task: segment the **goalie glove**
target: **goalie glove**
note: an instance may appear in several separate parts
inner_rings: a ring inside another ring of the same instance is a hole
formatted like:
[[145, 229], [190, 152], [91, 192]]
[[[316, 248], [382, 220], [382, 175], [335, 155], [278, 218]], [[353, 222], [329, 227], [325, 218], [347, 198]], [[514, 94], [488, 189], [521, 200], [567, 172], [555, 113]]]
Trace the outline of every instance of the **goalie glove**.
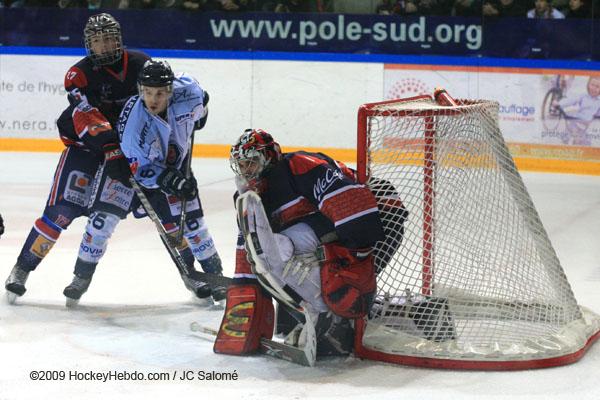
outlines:
[[192, 200], [196, 197], [197, 193], [196, 182], [193, 176], [187, 178], [178, 170], [169, 166], [158, 176], [157, 183], [161, 190], [168, 194], [176, 196], [187, 201]]
[[264, 337], [268, 339], [272, 337], [274, 325], [274, 308], [270, 297], [264, 294], [257, 284], [230, 285], [227, 292], [227, 301], [226, 308], [213, 349], [215, 353], [238, 355], [249, 354], [259, 349], [260, 339]]
[[337, 243], [324, 244], [325, 259], [321, 269], [321, 288], [324, 301], [336, 315], [350, 319], [364, 317], [368, 312], [373, 302], [376, 290], [376, 278], [371, 249], [350, 249], [342, 246]]

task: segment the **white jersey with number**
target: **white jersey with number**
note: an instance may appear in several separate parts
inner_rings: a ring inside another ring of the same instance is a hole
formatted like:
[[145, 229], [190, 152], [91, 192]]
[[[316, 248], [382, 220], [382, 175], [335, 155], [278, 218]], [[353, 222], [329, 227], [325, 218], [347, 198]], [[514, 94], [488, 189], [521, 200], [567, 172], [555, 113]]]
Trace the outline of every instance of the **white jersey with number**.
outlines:
[[121, 141], [121, 148], [130, 163], [134, 178], [143, 186], [147, 188], [157, 188], [157, 177], [168, 167], [180, 168], [188, 151], [195, 122], [206, 113], [203, 105], [204, 91], [194, 78], [184, 73], [175, 77], [173, 84], [173, 92], [167, 110], [166, 120], [150, 113], [139, 96], [134, 96], [128, 100], [120, 116], [117, 128]]

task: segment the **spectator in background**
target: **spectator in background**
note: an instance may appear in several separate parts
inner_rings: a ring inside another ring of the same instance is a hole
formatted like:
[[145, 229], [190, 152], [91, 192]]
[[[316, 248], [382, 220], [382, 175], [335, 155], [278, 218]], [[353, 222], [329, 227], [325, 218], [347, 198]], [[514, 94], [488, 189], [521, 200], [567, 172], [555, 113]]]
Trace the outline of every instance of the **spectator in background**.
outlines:
[[[16, 4], [18, 3], [26, 7], [57, 7], [58, 0], [20, 0], [14, 1], [8, 1], [8, 4], [9, 3]], [[6, 7], [7, 1], [3, 1]], [[0, 4], [1, 3], [3, 2], [0, 0]]]
[[468, 17], [476, 17], [482, 15], [482, 7], [481, 0], [455, 0], [453, 8], [452, 6], [451, 15], [455, 16]]
[[167, 8], [171, 8], [176, 6], [176, 0], [121, 0], [119, 4], [118, 8], [123, 9], [129, 8], [132, 9], [146, 9]]
[[591, 11], [591, 7], [589, 7], [589, 0], [569, 0], [569, 4], [564, 13], [567, 18], [592, 18]]
[[549, 0], [535, 0], [535, 7], [527, 12], [527, 18], [550, 19], [561, 19], [565, 18], [565, 15], [556, 9], [551, 6]]
[[275, 8], [274, 12], [310, 12], [310, 6], [308, 0], [285, 0], [283, 1], [279, 1]]
[[442, 5], [443, 0], [408, 0], [404, 1], [397, 1], [394, 10], [394, 14], [409, 16], [432, 15], [444, 15], [444, 8]]
[[443, 4], [442, 6], [443, 0], [418, 0], [416, 3], [419, 16], [420, 15], [441, 15], [448, 14], [444, 12]]
[[405, 1], [397, 0], [382, 0], [382, 2], [377, 6], [376, 10], [376, 14], [381, 15], [386, 15], [401, 14], [402, 9], [403, 11]]
[[519, 1], [513, 0], [484, 0], [482, 8], [483, 16], [488, 17], [523, 17], [527, 15], [528, 6], [527, 2], [520, 0]]
[[220, 6], [220, 11], [237, 11], [242, 12], [255, 10], [255, 0], [217, 0]]
[[0, 0], [0, 9], [3, 8], [19, 8], [25, 6], [25, 4], [24, 0]]
[[204, 11], [205, 0], [183, 0], [178, 7], [185, 11]]

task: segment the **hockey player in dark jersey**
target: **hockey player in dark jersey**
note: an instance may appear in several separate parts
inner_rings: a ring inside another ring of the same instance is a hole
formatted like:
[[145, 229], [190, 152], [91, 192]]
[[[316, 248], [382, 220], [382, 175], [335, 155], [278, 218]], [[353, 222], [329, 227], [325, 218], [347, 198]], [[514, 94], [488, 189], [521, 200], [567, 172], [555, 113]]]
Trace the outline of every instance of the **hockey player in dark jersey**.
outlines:
[[[202, 304], [212, 305], [209, 295], [216, 302], [225, 298], [225, 287], [211, 286], [194, 269], [194, 259], [198, 261], [204, 271], [215, 274], [222, 274], [221, 261], [205, 220], [196, 181], [187, 162], [191, 156], [192, 133], [203, 128], [208, 116], [208, 95], [194, 78], [184, 73], [175, 75], [166, 61], [148, 60], [138, 77], [139, 96], [133, 96], [127, 102], [119, 119], [117, 129], [121, 138], [120, 149], [115, 150], [111, 156], [130, 159], [132, 175], [149, 204], [143, 207], [147, 212], [151, 208], [159, 219], [166, 234], [172, 237], [171, 246], [176, 246], [186, 267], [177, 265], [185, 287], [199, 299], [203, 299]], [[121, 219], [125, 219], [132, 209], [137, 217], [145, 216], [138, 208], [139, 202], [128, 176], [123, 179], [112, 177], [106, 169], [101, 168], [95, 178], [95, 184], [90, 203], [90, 213], [76, 261], [76, 275], [72, 283], [64, 291], [68, 308], [77, 305], [82, 295], [87, 291], [93, 275], [78, 276], [77, 269], [93, 272], [107, 250], [108, 242]], [[184, 222], [181, 215], [184, 206], [186, 210]], [[181, 235], [178, 239], [179, 227], [182, 221]]]
[[[26, 281], [30, 272], [34, 270], [48, 253], [63, 231], [68, 228], [72, 221], [86, 213], [93, 177], [105, 158], [105, 154], [112, 154], [118, 147], [118, 138], [113, 128], [126, 99], [137, 93], [136, 79], [144, 63], [149, 57], [141, 52], [123, 49], [120, 24], [110, 15], [104, 13], [89, 17], [84, 30], [84, 39], [87, 55], [67, 71], [64, 81], [70, 104], [62, 113], [57, 122], [60, 138], [66, 146], [60, 157], [46, 205], [41, 217], [36, 220], [30, 233], [5, 284], [9, 302], [24, 294]], [[129, 174], [126, 160], [107, 158], [105, 167], [114, 175]], [[84, 276], [94, 272], [78, 265], [74, 274]]]
[[273, 332], [274, 314], [271, 295], [295, 313], [302, 312], [305, 324], [299, 323], [287, 336], [286, 343], [301, 346], [309, 339], [306, 326], [312, 321], [311, 329], [316, 333], [316, 355], [346, 355], [352, 350], [353, 332], [350, 319], [364, 317], [369, 311], [376, 288], [372, 250], [376, 242], [385, 239], [375, 197], [365, 185], [359, 184], [353, 170], [321, 153], [298, 152], [282, 153], [279, 146], [268, 133], [258, 129], [246, 131], [232, 148], [230, 161], [237, 178], [238, 188], [236, 204], [240, 231], [233, 284], [228, 289], [226, 310], [214, 347], [215, 352], [230, 354], [246, 354], [256, 350], [262, 337], [270, 338]]

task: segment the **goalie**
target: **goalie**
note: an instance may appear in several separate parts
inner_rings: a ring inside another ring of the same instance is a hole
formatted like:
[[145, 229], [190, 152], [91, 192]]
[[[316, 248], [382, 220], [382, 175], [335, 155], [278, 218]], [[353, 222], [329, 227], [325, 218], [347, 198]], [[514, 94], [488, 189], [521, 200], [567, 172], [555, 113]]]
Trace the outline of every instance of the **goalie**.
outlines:
[[286, 344], [304, 347], [315, 341], [317, 356], [350, 354], [353, 347], [353, 330], [351, 319], [364, 317], [369, 311], [376, 291], [375, 270], [372, 253], [375, 242], [385, 239], [375, 197], [367, 187], [358, 183], [353, 170], [321, 153], [298, 152], [282, 153], [279, 146], [268, 133], [260, 129], [247, 129], [231, 148], [230, 163], [236, 175], [237, 192], [235, 196], [240, 229], [233, 285], [228, 288], [226, 309], [214, 347], [215, 353], [248, 354], [258, 349], [261, 337], [271, 338], [275, 321], [272, 296], [299, 321], [285, 339]]

